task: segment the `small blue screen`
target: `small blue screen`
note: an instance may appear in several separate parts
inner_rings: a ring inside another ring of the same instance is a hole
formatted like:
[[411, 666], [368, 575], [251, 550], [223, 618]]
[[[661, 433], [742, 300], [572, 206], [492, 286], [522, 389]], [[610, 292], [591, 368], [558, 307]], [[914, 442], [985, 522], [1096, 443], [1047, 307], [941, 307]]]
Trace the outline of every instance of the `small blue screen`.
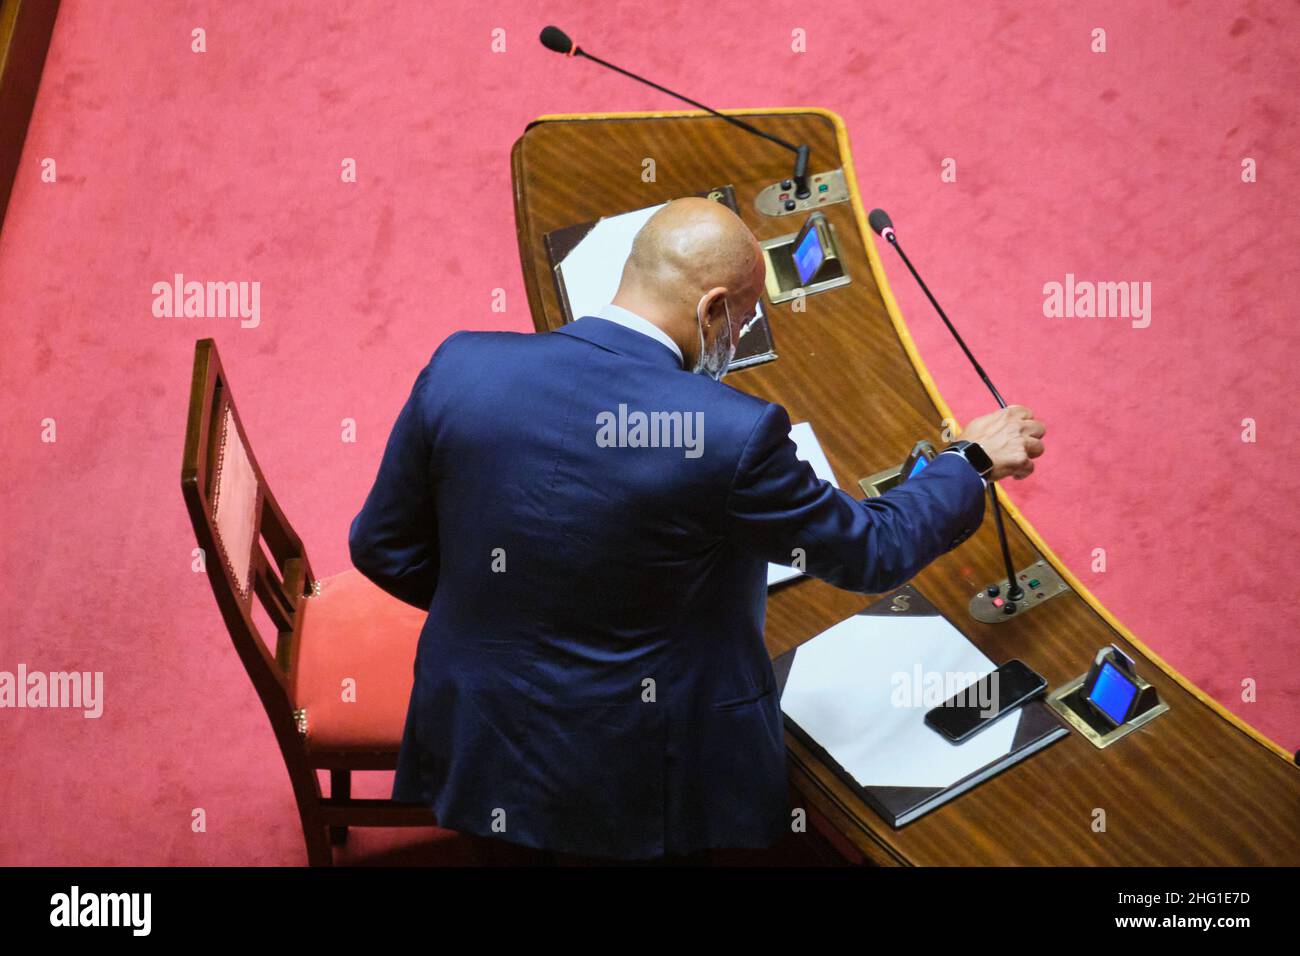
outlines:
[[1111, 663], [1107, 661], [1102, 664], [1100, 672], [1089, 697], [1090, 701], [1100, 709], [1117, 724], [1124, 721], [1137, 690], [1136, 686]]
[[919, 456], [913, 466], [907, 478], [913, 477], [923, 470], [928, 464], [928, 460], [923, 456]]
[[806, 285], [813, 277], [821, 265], [824, 257], [823, 252], [816, 228], [810, 229], [795, 252], [794, 257], [801, 284]]

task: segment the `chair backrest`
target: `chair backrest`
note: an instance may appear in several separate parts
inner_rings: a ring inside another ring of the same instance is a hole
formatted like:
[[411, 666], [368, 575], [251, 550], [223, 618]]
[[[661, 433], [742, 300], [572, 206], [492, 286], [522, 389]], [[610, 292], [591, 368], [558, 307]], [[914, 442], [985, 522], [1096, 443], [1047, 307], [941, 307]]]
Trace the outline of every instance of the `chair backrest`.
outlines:
[[[278, 506], [249, 446], [213, 339], [203, 339], [196, 346], [181, 477], [182, 490], [212, 588], [230, 636], [279, 736], [298, 724], [293, 708], [303, 599], [312, 592], [315, 582], [301, 541]], [[257, 600], [276, 632], [274, 648], [269, 648], [255, 616]]]

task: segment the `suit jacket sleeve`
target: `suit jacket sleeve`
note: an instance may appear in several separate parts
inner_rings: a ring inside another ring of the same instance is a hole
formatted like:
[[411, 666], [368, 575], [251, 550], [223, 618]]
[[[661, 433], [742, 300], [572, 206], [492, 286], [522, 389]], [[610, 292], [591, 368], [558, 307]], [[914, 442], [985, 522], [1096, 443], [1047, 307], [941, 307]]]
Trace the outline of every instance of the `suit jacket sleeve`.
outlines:
[[969, 463], [955, 455], [940, 455], [918, 475], [879, 497], [858, 500], [816, 477], [810, 465], [797, 458], [787, 414], [779, 405], [769, 405], [757, 422], [740, 457], [726, 511], [728, 537], [773, 563], [799, 566], [800, 557], [806, 572], [843, 589], [866, 593], [881, 593], [903, 584], [940, 555], [960, 544], [978, 528], [984, 511], [984, 483]]
[[372, 490], [352, 523], [349, 536], [350, 556], [355, 567], [386, 592], [422, 610], [428, 610], [437, 584], [439, 565], [438, 534], [432, 459], [433, 427], [428, 420], [426, 394], [433, 367], [433, 360], [421, 372], [392, 429]]

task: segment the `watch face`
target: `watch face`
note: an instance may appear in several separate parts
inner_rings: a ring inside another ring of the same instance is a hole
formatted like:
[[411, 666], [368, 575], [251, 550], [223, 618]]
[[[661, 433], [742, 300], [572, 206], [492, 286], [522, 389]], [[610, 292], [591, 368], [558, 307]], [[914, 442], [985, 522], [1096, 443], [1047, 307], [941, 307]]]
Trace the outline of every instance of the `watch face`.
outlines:
[[980, 445], [973, 443], [969, 443], [965, 448], [965, 454], [968, 460], [976, 469], [982, 476], [993, 469], [993, 464], [990, 458]]

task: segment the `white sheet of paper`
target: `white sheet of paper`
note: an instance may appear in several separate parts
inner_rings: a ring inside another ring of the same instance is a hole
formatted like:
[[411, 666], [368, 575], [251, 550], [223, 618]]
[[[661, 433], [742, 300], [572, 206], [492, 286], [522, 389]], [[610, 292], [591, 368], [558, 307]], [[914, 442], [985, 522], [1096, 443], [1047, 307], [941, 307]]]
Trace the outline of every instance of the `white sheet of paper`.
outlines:
[[926, 702], [915, 694], [915, 706], [898, 706], [892, 697], [905, 678], [915, 687], [917, 675], [973, 674], [972, 680], [953, 681], [951, 694], [995, 669], [995, 665], [942, 617], [857, 615], [832, 627], [797, 649], [781, 701], [782, 709], [863, 786], [947, 787], [1010, 751], [1021, 716], [1019, 709], [957, 746], [924, 724], [924, 713], [943, 700]]
[[[817, 476], [839, 488], [828, 460], [810, 424], [805, 422], [792, 425], [790, 438], [795, 442], [797, 457], [810, 465]], [[802, 572], [794, 568], [773, 563], [768, 566], [766, 585], [770, 586], [800, 576]]]

